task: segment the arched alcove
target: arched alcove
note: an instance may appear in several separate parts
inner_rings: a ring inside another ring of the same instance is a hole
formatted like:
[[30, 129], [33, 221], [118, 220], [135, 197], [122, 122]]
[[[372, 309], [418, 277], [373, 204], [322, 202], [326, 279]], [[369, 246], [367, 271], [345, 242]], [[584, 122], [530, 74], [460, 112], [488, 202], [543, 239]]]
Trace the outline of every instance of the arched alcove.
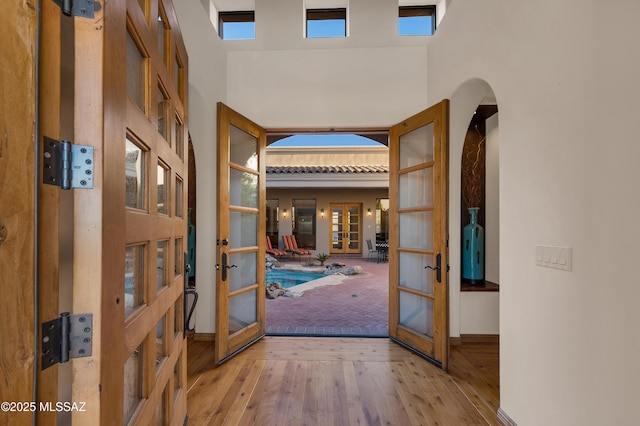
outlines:
[[[499, 334], [499, 294], [496, 286], [477, 285], [473, 286], [465, 285], [462, 279], [462, 229], [468, 221], [467, 207], [463, 201], [463, 188], [466, 184], [463, 171], [463, 158], [478, 155], [481, 159], [481, 180], [478, 184], [481, 194], [481, 224], [485, 227], [485, 272], [490, 271], [494, 280], [499, 269], [499, 215], [497, 145], [498, 138], [497, 113], [498, 106], [493, 90], [487, 82], [479, 79], [471, 79], [460, 85], [451, 97], [450, 124], [450, 206], [450, 292], [450, 334], [454, 343], [459, 339], [466, 339], [480, 336], [490, 338]], [[486, 265], [488, 259], [492, 265]]]

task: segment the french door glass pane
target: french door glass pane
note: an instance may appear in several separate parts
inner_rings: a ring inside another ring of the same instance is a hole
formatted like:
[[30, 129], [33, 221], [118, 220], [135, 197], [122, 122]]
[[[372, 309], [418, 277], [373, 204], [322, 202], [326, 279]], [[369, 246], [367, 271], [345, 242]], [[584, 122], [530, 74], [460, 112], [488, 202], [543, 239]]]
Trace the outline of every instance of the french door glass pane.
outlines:
[[255, 208], [258, 208], [258, 176], [259, 175], [231, 168], [230, 171], [230, 187], [229, 196], [231, 205]]
[[230, 220], [229, 228], [230, 227], [229, 235], [230, 237], [230, 248], [237, 248], [257, 245], [258, 223], [258, 214], [254, 213], [240, 212], [231, 211], [229, 214]]
[[170, 32], [170, 27], [166, 18], [164, 18], [163, 13], [161, 8], [159, 8], [157, 27], [158, 45], [158, 51], [166, 65], [168, 57], [166, 54], [166, 47], [168, 39]]
[[243, 130], [242, 130], [232, 125], [230, 127], [230, 162], [249, 168], [258, 172], [258, 159], [257, 155], [258, 147], [258, 139]]
[[146, 114], [145, 94], [146, 82], [146, 58], [144, 58], [136, 42], [128, 30], [127, 32], [126, 45], [126, 81], [127, 93], [130, 99], [139, 107], [142, 112]]
[[183, 180], [178, 176], [176, 176], [175, 195], [175, 217], [183, 217]]
[[405, 248], [411, 248], [429, 250], [433, 249], [433, 211], [421, 211], [423, 212], [402, 213], [398, 215], [399, 221], [398, 225], [399, 231], [399, 246]]
[[181, 295], [174, 304], [174, 338], [183, 330], [183, 299], [184, 295]]
[[159, 368], [162, 362], [167, 355], [166, 350], [166, 331], [165, 327], [166, 321], [166, 316], [163, 316], [157, 324], [156, 327], [155, 341], [156, 343], [156, 370]]
[[237, 253], [229, 255], [229, 266], [233, 265], [237, 265], [239, 266], [228, 270], [227, 278], [229, 281], [229, 293], [257, 283], [257, 252], [249, 252], [247, 253]]
[[145, 266], [144, 262], [145, 256], [144, 257], [145, 245], [136, 245], [125, 248], [125, 265], [124, 312], [126, 317], [144, 302], [144, 276]]
[[426, 168], [399, 175], [398, 200], [399, 208], [406, 208], [428, 206], [433, 206], [433, 167]]
[[176, 238], [174, 244], [175, 248], [174, 253], [174, 276], [178, 276], [182, 275], [183, 271], [183, 262], [182, 258], [183, 254], [182, 243], [182, 238]]
[[435, 266], [432, 255], [428, 255], [404, 252], [399, 252], [398, 256], [399, 258], [399, 286], [418, 290], [428, 294], [433, 294], [433, 271], [423, 268], [428, 265]]
[[229, 299], [229, 335], [231, 335], [245, 327], [256, 322], [257, 322], [257, 291], [256, 290], [238, 295]]
[[176, 57], [174, 58], [173, 67], [173, 73], [174, 83], [178, 93], [181, 99], [183, 98], [181, 84], [181, 75], [180, 77], [182, 67], [180, 65], [179, 58], [176, 54]]
[[182, 366], [182, 357], [183, 355], [181, 354], [178, 359], [177, 363], [174, 366], [173, 377], [174, 375], [174, 402], [177, 398], [179, 393], [181, 388], [182, 388], [182, 379], [183, 381], [182, 375], [180, 369], [181, 364]]
[[162, 214], [168, 214], [168, 188], [169, 170], [162, 164], [158, 164], [157, 169], [157, 213]]
[[399, 139], [399, 168], [402, 169], [432, 161], [434, 158], [434, 136], [433, 123], [428, 124], [403, 135]]
[[176, 153], [180, 159], [183, 159], [184, 145], [184, 129], [183, 124], [178, 115], [175, 116], [174, 137], [174, 148]]
[[425, 336], [433, 337], [434, 323], [433, 306], [433, 300], [412, 294], [400, 291], [399, 306], [399, 324]]
[[343, 249], [343, 231], [344, 233], [343, 224], [343, 208], [335, 206], [336, 207], [332, 207], [332, 245], [333, 249], [338, 250]]
[[146, 187], [145, 183], [146, 173], [146, 152], [127, 137], [125, 147], [125, 175], [126, 191], [125, 206], [138, 209], [146, 209]]
[[125, 424], [127, 424], [131, 418], [138, 404], [142, 398], [143, 375], [144, 367], [143, 347], [141, 344], [129, 357], [126, 361], [124, 367], [124, 414]]
[[157, 122], [158, 131], [166, 141], [169, 141], [168, 132], [169, 127], [170, 123], [169, 120], [169, 99], [161, 87], [158, 87], [157, 99], [158, 105], [158, 124]]
[[168, 256], [169, 240], [159, 241], [157, 244], [157, 250], [156, 273], [156, 280], [157, 284], [156, 288], [159, 290], [167, 285], [167, 270]]

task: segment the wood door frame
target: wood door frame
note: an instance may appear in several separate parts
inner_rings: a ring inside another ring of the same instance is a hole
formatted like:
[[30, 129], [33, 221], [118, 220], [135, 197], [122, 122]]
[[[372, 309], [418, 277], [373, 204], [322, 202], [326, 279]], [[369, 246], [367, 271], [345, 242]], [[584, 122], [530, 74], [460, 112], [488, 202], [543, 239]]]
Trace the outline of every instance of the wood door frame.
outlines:
[[[352, 202], [344, 203], [339, 203], [329, 202], [329, 209], [330, 220], [329, 231], [329, 248], [330, 254], [352, 254], [363, 253], [362, 240], [362, 227], [364, 218], [363, 211], [363, 203]], [[342, 238], [343, 242], [343, 248], [340, 250], [333, 249], [333, 232], [332, 228], [333, 224], [333, 206], [342, 206], [343, 209], [342, 216], [343, 233], [349, 234], [348, 226], [349, 224], [349, 207], [356, 206], [358, 209], [358, 215], [359, 219], [358, 226], [358, 250], [349, 249], [348, 244], [350, 237]], [[343, 230], [347, 228], [347, 232]]]

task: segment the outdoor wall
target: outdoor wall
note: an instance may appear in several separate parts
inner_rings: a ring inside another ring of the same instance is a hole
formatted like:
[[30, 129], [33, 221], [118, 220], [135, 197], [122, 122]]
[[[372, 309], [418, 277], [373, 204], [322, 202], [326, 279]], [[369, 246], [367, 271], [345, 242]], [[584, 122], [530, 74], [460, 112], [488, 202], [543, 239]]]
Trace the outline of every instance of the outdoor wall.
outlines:
[[[640, 145], [636, 142], [640, 65], [640, 57], [634, 53], [640, 34], [635, 18], [640, 14], [640, 2], [620, 1], [604, 9], [600, 3], [573, 0], [510, 1], [486, 0], [472, 2], [452, 1], [439, 30], [429, 46], [429, 103], [451, 97], [451, 159], [461, 151], [464, 132], [475, 107], [491, 89], [497, 98], [500, 117], [499, 135], [500, 263], [500, 409], [518, 425], [629, 425], [637, 423], [636, 389], [640, 373], [636, 360], [640, 345], [640, 312], [637, 308], [640, 292], [636, 276], [638, 230], [633, 226], [640, 204], [635, 187], [640, 180], [637, 160], [640, 156]], [[536, 266], [536, 244], [572, 248], [571, 272]], [[451, 223], [459, 223], [459, 181], [453, 166], [450, 177]], [[452, 232], [450, 249], [453, 269], [459, 249], [459, 233]], [[455, 290], [457, 272], [452, 270], [450, 286]]]
[[387, 147], [381, 145], [377, 147], [278, 147], [268, 146], [266, 152], [266, 162], [267, 166], [276, 166], [323, 165], [327, 166], [348, 165], [388, 166], [389, 162], [389, 151]]
[[[362, 202], [363, 219], [362, 226], [362, 253], [365, 258], [368, 252], [365, 240], [370, 238], [374, 243], [376, 238], [375, 216], [376, 198], [388, 198], [388, 189], [352, 189], [348, 190], [336, 189], [267, 189], [267, 199], [279, 199], [279, 207], [281, 212], [285, 207], [289, 213], [294, 199], [316, 199], [316, 248], [313, 253], [330, 253], [329, 241], [330, 223], [330, 203], [355, 203]], [[292, 235], [292, 227], [291, 214], [287, 218], [279, 217], [279, 248], [284, 249], [281, 235]], [[323, 219], [319, 213], [322, 208], [326, 212]], [[371, 209], [372, 213], [370, 218], [367, 214], [367, 209]]]

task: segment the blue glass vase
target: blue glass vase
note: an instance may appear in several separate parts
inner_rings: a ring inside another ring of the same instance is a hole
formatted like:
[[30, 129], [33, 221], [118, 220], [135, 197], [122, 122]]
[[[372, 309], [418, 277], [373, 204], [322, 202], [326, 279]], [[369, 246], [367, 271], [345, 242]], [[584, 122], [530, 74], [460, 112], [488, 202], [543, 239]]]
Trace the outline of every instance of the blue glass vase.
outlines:
[[484, 229], [477, 222], [478, 207], [473, 207], [468, 209], [470, 216], [470, 222], [463, 228], [462, 267], [462, 280], [472, 284], [482, 284], [484, 280]]

